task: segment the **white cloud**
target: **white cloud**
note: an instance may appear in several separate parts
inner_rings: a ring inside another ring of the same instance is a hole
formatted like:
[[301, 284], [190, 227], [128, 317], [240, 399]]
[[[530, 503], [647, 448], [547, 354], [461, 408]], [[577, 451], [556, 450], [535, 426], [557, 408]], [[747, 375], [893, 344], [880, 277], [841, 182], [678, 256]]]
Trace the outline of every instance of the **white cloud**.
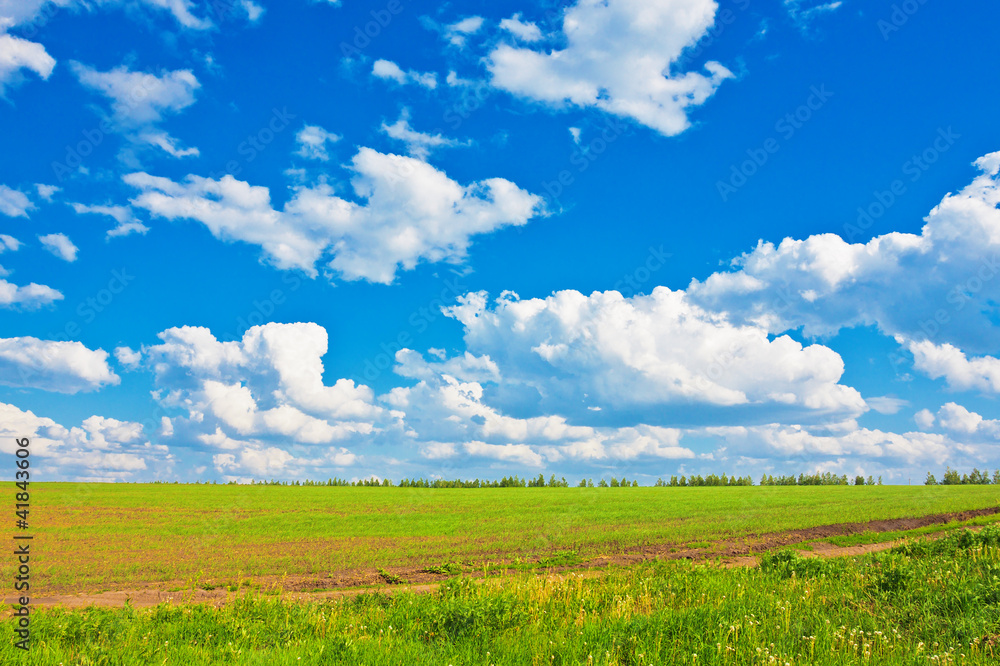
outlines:
[[326, 148], [326, 144], [338, 142], [342, 136], [327, 131], [320, 126], [312, 125], [305, 125], [296, 135], [296, 142], [300, 145], [296, 154], [305, 158], [327, 162], [330, 158]]
[[142, 353], [125, 346], [121, 347], [117, 347], [114, 351], [115, 356], [119, 363], [120, 363], [128, 368], [137, 368], [142, 359]]
[[871, 397], [866, 399], [866, 403], [874, 410], [880, 413], [889, 415], [898, 413], [902, 408], [910, 404], [907, 400], [889, 396], [881, 396], [877, 397]]
[[28, 197], [23, 193], [18, 190], [12, 189], [4, 185], [0, 185], [0, 213], [12, 217], [28, 217], [27, 211], [35, 208]]
[[299, 269], [315, 276], [317, 262], [328, 256], [327, 266], [346, 280], [365, 280], [388, 284], [394, 280], [397, 269], [412, 270], [419, 262], [460, 262], [466, 255], [472, 236], [523, 224], [542, 210], [542, 198], [522, 190], [508, 180], [493, 178], [463, 186], [422, 160], [360, 148], [348, 168], [355, 173], [350, 183], [358, 202], [340, 198], [328, 182], [298, 189], [281, 212], [271, 207], [269, 189], [239, 181], [228, 175], [219, 180], [190, 176], [182, 183], [137, 172], [124, 177], [125, 182], [141, 191], [132, 204], [166, 219], [192, 219], [202, 222], [221, 240], [247, 242], [261, 246], [267, 259], [280, 269]]
[[929, 213], [920, 235], [894, 232], [878, 236], [865, 243], [850, 244], [834, 234], [813, 235], [803, 240], [784, 239], [778, 246], [762, 242], [752, 251], [734, 260], [735, 271], [712, 274], [703, 282], [693, 281], [687, 291], [692, 300], [706, 308], [728, 312], [735, 321], [753, 322], [777, 333], [801, 327], [808, 337], [831, 335], [845, 327], [876, 325], [884, 333], [913, 340], [930, 338], [939, 344], [951, 343], [967, 351], [997, 351], [996, 321], [1000, 299], [1000, 244], [1000, 188], [997, 181], [1000, 152], [976, 160], [982, 173], [960, 192], [948, 195]]
[[914, 414], [914, 420], [921, 430], [928, 430], [932, 428], [935, 422], [935, 418], [932, 412], [927, 409], [923, 409]]
[[186, 148], [180, 148], [177, 144], [177, 140], [166, 133], [161, 131], [151, 131], [149, 132], [143, 132], [137, 136], [140, 141], [159, 148], [168, 154], [174, 157], [179, 158], [194, 156], [198, 156], [200, 153], [199, 149], [194, 147]]
[[182, 148], [178, 146], [177, 140], [156, 126], [167, 116], [181, 112], [195, 102], [195, 93], [201, 85], [190, 70], [163, 71], [160, 75], [132, 71], [124, 65], [103, 73], [82, 63], [73, 61], [71, 66], [76, 76], [83, 85], [102, 94], [111, 101], [111, 121], [135, 143], [157, 147], [173, 157], [186, 157], [200, 154], [196, 148]]
[[98, 389], [106, 385], [117, 385], [120, 380], [107, 364], [108, 353], [100, 349], [91, 350], [79, 342], [42, 340], [32, 337], [0, 338], [0, 384], [21, 388], [35, 388], [43, 390], [70, 394]]
[[59, 192], [62, 188], [57, 186], [39, 183], [34, 184], [38, 195], [46, 201], [51, 202], [55, 193]]
[[979, 435], [991, 440], [1000, 440], [1000, 420], [994, 420], [984, 419], [981, 415], [953, 402], [949, 402], [942, 406], [937, 413], [937, 420], [942, 428], [960, 436]]
[[13, 237], [5, 234], [0, 234], [0, 254], [1, 254], [7, 251], [16, 251], [21, 247], [22, 243]]
[[179, 112], [195, 102], [194, 92], [200, 88], [200, 84], [190, 70], [165, 71], [160, 75], [132, 71], [126, 66], [120, 66], [109, 71], [102, 72], [74, 60], [70, 65], [81, 83], [110, 99], [115, 120], [127, 126], [144, 126], [160, 122], [165, 115]]
[[0, 403], [0, 447], [6, 455], [13, 453], [15, 438], [30, 437], [32, 457], [39, 457], [41, 462], [36, 471], [39, 478], [50, 480], [77, 480], [86, 479], [107, 481], [136, 479], [136, 474], [154, 467], [160, 479], [172, 470], [173, 458], [166, 446], [153, 445], [144, 439], [142, 424], [95, 416], [85, 419], [79, 427], [67, 428], [48, 417], [41, 417], [10, 404]]
[[665, 135], [676, 135], [689, 127], [688, 110], [705, 102], [732, 73], [716, 61], [705, 64], [707, 75], [698, 72], [670, 73], [671, 64], [677, 61], [685, 48], [697, 42], [713, 24], [717, 4], [712, 0], [581, 0], [565, 10], [561, 34], [552, 37], [565, 48], [543, 52], [501, 43], [487, 57], [493, 85], [517, 95], [547, 104], [559, 106], [567, 103], [580, 107], [594, 107], [617, 116], [632, 119]]
[[543, 467], [544, 459], [529, 446], [522, 444], [487, 444], [483, 442], [474, 441], [465, 443], [463, 447], [466, 453], [473, 457], [481, 457], [533, 467]]
[[479, 32], [482, 28], [484, 24], [484, 19], [479, 16], [470, 16], [451, 24], [445, 26], [441, 29], [443, 35], [451, 45], [462, 48], [466, 45], [468, 37]]
[[126, 206], [108, 205], [90, 205], [78, 203], [69, 203], [77, 214], [97, 214], [112, 217], [118, 224], [107, 232], [107, 238], [128, 236], [133, 233], [144, 234], [150, 229], [137, 219], [136, 219], [131, 208]]
[[78, 249], [66, 235], [61, 233], [55, 233], [38, 237], [44, 248], [53, 255], [65, 261], [70, 262], [76, 261]]
[[[511, 383], [508, 372], [516, 354], [507, 354], [506, 362], [466, 352], [463, 356], [429, 361], [409, 349], [397, 352], [397, 374], [418, 380], [415, 386], [395, 388], [383, 398], [389, 406], [405, 414], [406, 435], [426, 461], [450, 460], [452, 465], [483, 460], [538, 468], [553, 464], [613, 467], [640, 465], [644, 470], [658, 467], [665, 462], [701, 459], [726, 460], [734, 454], [772, 462], [787, 471], [789, 460], [805, 460], [814, 465], [842, 468], [847, 460], [870, 469], [873, 463], [887, 470], [901, 465], [964, 464], [990, 454], [988, 448], [967, 445], [946, 435], [915, 432], [896, 433], [858, 427], [853, 419], [809, 425], [790, 423], [762, 423], [755, 425], [664, 427], [641, 423], [645, 414], [629, 411], [630, 426], [571, 425], [568, 412], [555, 413], [550, 409], [542, 416], [515, 417], [503, 413], [494, 405], [505, 384]], [[584, 328], [581, 337], [591, 337], [596, 348], [608, 339]], [[573, 377], [563, 368], [542, 368], [538, 370]], [[569, 308], [563, 309], [568, 318], [579, 320]], [[634, 326], [634, 337], [644, 333], [641, 326]], [[534, 324], [520, 321], [529, 331]], [[743, 413], [740, 420], [754, 420]], [[674, 342], [678, 336], [663, 336]]]
[[[197, 16], [192, 11], [197, 5], [191, 0], [0, 0], [0, 28], [4, 27], [5, 17], [8, 25], [19, 25], [34, 22], [54, 6], [91, 11], [97, 8], [124, 8], [130, 12], [139, 7], [168, 14], [183, 28], [195, 31], [205, 31], [217, 28], [210, 18]], [[224, 0], [226, 2], [202, 3], [206, 15], [210, 8], [221, 22], [233, 14], [245, 15], [250, 24], [258, 22], [265, 11], [263, 7], [252, 0]]]
[[240, 341], [219, 342], [208, 329], [193, 327], [171, 328], [159, 334], [160, 344], [143, 347], [140, 353], [126, 347], [115, 350], [120, 362], [152, 370], [155, 381], [154, 399], [173, 414], [161, 427], [162, 436], [195, 443], [212, 455], [217, 471], [255, 477], [312, 474], [356, 464], [358, 457], [342, 444], [367, 444], [385, 431], [399, 432], [399, 414], [377, 405], [371, 389], [343, 378], [330, 385], [324, 384], [322, 356], [328, 351], [326, 330], [315, 324], [271, 324], [251, 328]]
[[957, 453], [972, 453], [969, 449], [959, 445], [942, 435], [917, 432], [911, 432], [900, 434], [862, 428], [851, 429], [840, 433], [818, 433], [799, 425], [772, 424], [745, 428], [728, 428], [725, 433], [725, 443], [730, 452], [784, 459], [791, 457], [804, 457], [812, 459], [827, 457], [843, 457], [867, 459], [882, 459], [891, 464], [943, 464]]
[[795, 22], [804, 27], [807, 26], [810, 21], [817, 16], [830, 13], [841, 7], [843, 3], [840, 1], [828, 2], [824, 0], [784, 0], [784, 5], [790, 16]]
[[[228, 437], [271, 438], [311, 445], [333, 442], [373, 432], [380, 423], [392, 423], [394, 418], [375, 403], [371, 389], [342, 378], [330, 386], [324, 385], [322, 357], [327, 351], [326, 330], [315, 324], [271, 324], [251, 328], [239, 342], [219, 342], [208, 329], [191, 327], [173, 328], [160, 333], [161, 344], [142, 348], [143, 361], [155, 374], [161, 402], [167, 407], [184, 409], [188, 414], [183, 426], [208, 434], [218, 431]], [[134, 352], [127, 350], [119, 358], [133, 360]]]
[[543, 40], [542, 32], [537, 25], [531, 22], [525, 22], [521, 20], [521, 14], [517, 13], [511, 17], [501, 20], [499, 27], [509, 33], [513, 36], [522, 41], [531, 43]]
[[[26, 69], [33, 72], [43, 79], [47, 80], [55, 66], [56, 62], [46, 51], [44, 47], [40, 44], [6, 34], [0, 33], [0, 96], [4, 95], [6, 86], [18, 83], [21, 76], [21, 70]], [[0, 30], [4, 26], [0, 21]]]
[[990, 356], [968, 358], [959, 348], [947, 343], [938, 345], [928, 340], [920, 341], [907, 341], [900, 339], [914, 356], [914, 367], [933, 379], [944, 378], [949, 388], [955, 390], [976, 390], [987, 393], [1000, 393], [1000, 359]]
[[382, 124], [381, 131], [390, 137], [401, 141], [405, 144], [410, 155], [419, 159], [426, 160], [432, 149], [443, 147], [452, 147], [464, 144], [454, 139], [450, 139], [439, 134], [433, 135], [416, 131], [409, 124], [409, 110], [404, 108], [398, 120], [393, 125]]
[[445, 312], [465, 325], [465, 342], [471, 354], [487, 354], [498, 367], [506, 390], [498, 393], [497, 399], [544, 413], [562, 415], [577, 423], [612, 425], [697, 423], [736, 419], [747, 422], [784, 418], [851, 418], [868, 409], [857, 390], [838, 383], [844, 363], [834, 351], [818, 345], [804, 346], [785, 336], [770, 340], [765, 329], [730, 324], [723, 315], [708, 312], [689, 302], [684, 293], [657, 286], [651, 295], [625, 298], [617, 292], [595, 292], [588, 297], [576, 291], [561, 291], [545, 299], [518, 300], [516, 295], [503, 294], [490, 309], [483, 293], [467, 295]]
[[254, 23], [258, 22], [263, 15], [265, 10], [262, 6], [250, 0], [240, 0], [239, 5], [246, 13], [249, 22]]
[[[194, 30], [207, 30], [213, 28], [212, 20], [197, 17], [191, 11], [193, 4], [190, 0], [140, 0], [141, 4], [166, 11], [183, 27]], [[124, 4], [117, 0], [98, 0], [106, 4]], [[242, 6], [246, 9], [246, 0], [240, 0]]]
[[382, 79], [391, 80], [401, 85], [409, 83], [413, 83], [428, 89], [435, 89], [437, 86], [437, 78], [435, 73], [423, 73], [412, 70], [405, 72], [394, 62], [383, 59], [379, 59], [374, 62], [372, 73], [375, 76]]
[[[28, 309], [32, 309], [47, 305], [64, 298], [61, 292], [45, 285], [40, 285], [36, 283], [31, 283], [25, 286], [16, 285], [0, 277], [0, 306], [8, 308], [18, 306]], [[0, 268], [0, 276], [5, 275], [6, 271]]]

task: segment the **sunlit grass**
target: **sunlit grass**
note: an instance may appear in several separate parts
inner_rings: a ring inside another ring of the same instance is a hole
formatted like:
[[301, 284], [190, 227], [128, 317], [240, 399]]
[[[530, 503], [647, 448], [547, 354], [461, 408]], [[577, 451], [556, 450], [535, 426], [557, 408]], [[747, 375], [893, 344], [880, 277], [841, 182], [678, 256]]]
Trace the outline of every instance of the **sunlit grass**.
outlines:
[[[762, 533], [839, 523], [918, 516], [998, 506], [1000, 486], [824, 486], [796, 487], [415, 489], [389, 488], [98, 484], [58, 484], [32, 484], [33, 531], [36, 536], [32, 575], [38, 590], [115, 589], [147, 582], [186, 581], [195, 577], [227, 581], [239, 572], [252, 572], [254, 576], [323, 575], [336, 571], [399, 567], [423, 567], [452, 563], [474, 568], [485, 562], [529, 561], [564, 553], [586, 558], [650, 544], [702, 544]], [[12, 558], [0, 558], [0, 576], [10, 578]]]
[[313, 603], [290, 603], [279, 598], [253, 594], [235, 598], [223, 608], [160, 605], [150, 609], [36, 610], [33, 622], [35, 647], [30, 659], [16, 653], [9, 640], [0, 644], [0, 664], [64, 664], [487, 664], [993, 664], [1000, 653], [1000, 527], [989, 526], [977, 534], [963, 531], [932, 542], [910, 544], [876, 555], [835, 560], [804, 559], [788, 550], [764, 556], [759, 569], [726, 569], [685, 562], [652, 563], [610, 570], [604, 577], [519, 575], [481, 580], [450, 579], [431, 595], [368, 593], [355, 598]]

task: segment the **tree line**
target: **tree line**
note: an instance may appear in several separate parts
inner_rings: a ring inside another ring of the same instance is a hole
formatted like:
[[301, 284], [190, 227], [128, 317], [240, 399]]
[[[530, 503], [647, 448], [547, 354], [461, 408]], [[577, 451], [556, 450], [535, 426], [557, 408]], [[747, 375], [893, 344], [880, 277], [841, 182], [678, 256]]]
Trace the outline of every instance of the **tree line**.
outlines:
[[[546, 480], [542, 473], [535, 477], [505, 476], [500, 479], [483, 480], [404, 478], [398, 482], [374, 477], [367, 479], [351, 480], [335, 477], [324, 480], [283, 481], [279, 480], [253, 480], [250, 485], [291, 486], [363, 487], [387, 487], [440, 489], [449, 488], [566, 488], [571, 485], [564, 476], [558, 479], [553, 474]], [[671, 476], [668, 481], [660, 478], [654, 483], [653, 487], [685, 487], [782, 486], [846, 486], [883, 485], [882, 477], [857, 475], [851, 480], [846, 474], [838, 475], [828, 472], [811, 474], [779, 475], [763, 474], [756, 485], [749, 475], [741, 476], [722, 474]], [[940, 482], [928, 471], [924, 485], [1000, 485], [1000, 470], [995, 470], [991, 476], [987, 470], [973, 469], [971, 473], [962, 474], [948, 466]], [[612, 476], [609, 481], [601, 477], [596, 484], [592, 478], [583, 478], [575, 486], [584, 488], [605, 487], [640, 487], [638, 480]], [[228, 481], [228, 485], [237, 485], [238, 481]], [[152, 483], [167, 483], [161, 480]]]
[[928, 472], [924, 485], [989, 485], [991, 484], [1000, 485], [1000, 470], [995, 470], [991, 478], [987, 469], [982, 471], [975, 467], [970, 474], [965, 474], [959, 475], [958, 471], [952, 469], [947, 467], [942, 479], [939, 483], [934, 475]]

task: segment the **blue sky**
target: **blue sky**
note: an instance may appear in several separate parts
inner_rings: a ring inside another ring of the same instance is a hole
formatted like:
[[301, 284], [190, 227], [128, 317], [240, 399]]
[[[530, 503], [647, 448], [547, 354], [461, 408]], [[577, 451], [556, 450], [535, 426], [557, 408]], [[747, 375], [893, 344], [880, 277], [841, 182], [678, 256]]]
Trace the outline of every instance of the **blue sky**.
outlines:
[[684, 473], [860, 473], [903, 484], [944, 468], [1000, 467], [1000, 280], [998, 81], [990, 47], [1000, 11], [994, 4], [811, 2], [806, 0], [501, 2], [427, 6], [412, 2], [72, 0], [0, 2], [0, 362], [0, 446], [12, 452], [14, 437], [33, 437], [39, 479], [204, 480], [535, 475], [656, 477]]

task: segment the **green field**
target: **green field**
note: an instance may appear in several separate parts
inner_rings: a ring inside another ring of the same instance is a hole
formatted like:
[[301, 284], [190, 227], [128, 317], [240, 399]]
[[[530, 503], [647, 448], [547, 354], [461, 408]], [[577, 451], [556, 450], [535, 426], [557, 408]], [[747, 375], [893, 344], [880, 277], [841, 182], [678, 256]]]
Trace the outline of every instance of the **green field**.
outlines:
[[[130, 589], [143, 584], [290, 575], [317, 575], [385, 567], [431, 567], [455, 562], [474, 568], [485, 562], [509, 563], [560, 554], [584, 559], [653, 544], [708, 544], [757, 534], [847, 522], [910, 517], [1000, 506], [1000, 486], [864, 486], [641, 488], [560, 488], [440, 489], [206, 485], [56, 484], [32, 484], [33, 580], [36, 593]], [[10, 580], [13, 557], [0, 558], [0, 575]]]
[[563, 664], [970, 664], [995, 664], [1000, 656], [1000, 527], [993, 525], [977, 533], [953, 533], [943, 539], [898, 547], [892, 551], [855, 559], [805, 560], [785, 550], [764, 557], [759, 568], [726, 568], [685, 562], [649, 563], [626, 568], [613, 568], [602, 577], [521, 575], [480, 580], [451, 579], [431, 594], [370, 594], [322, 603], [292, 603], [261, 595], [244, 596], [221, 609], [164, 605], [149, 609], [38, 610], [33, 619], [35, 649], [28, 659], [6, 641], [0, 642], [0, 662], [7, 664], [61, 665], [224, 664], [282, 665], [301, 664]]

